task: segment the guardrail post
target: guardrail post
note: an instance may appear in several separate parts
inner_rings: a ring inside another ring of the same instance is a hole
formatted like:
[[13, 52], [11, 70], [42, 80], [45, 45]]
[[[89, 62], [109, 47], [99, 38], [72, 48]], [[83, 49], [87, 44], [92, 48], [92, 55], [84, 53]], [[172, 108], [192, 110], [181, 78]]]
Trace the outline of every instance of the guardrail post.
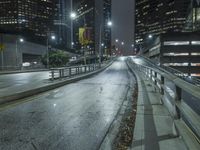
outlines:
[[87, 66], [84, 67], [85, 73], [87, 72]]
[[51, 80], [54, 80], [54, 70], [51, 70]]
[[164, 78], [165, 77], [161, 76], [161, 95], [164, 95]]
[[152, 80], [153, 74], [153, 72], [150, 68], [150, 80]]
[[154, 83], [157, 87], [157, 72], [154, 72]]
[[59, 69], [59, 78], [63, 77], [62, 76], [61, 69]]
[[77, 68], [78, 70], [78, 74], [80, 74], [80, 70], [78, 66]]
[[71, 69], [73, 68], [69, 68], [69, 77], [71, 77], [72, 70]]
[[88, 66], [89, 68], [89, 73], [91, 70], [90, 65]]
[[[176, 103], [180, 103], [182, 99], [182, 89], [180, 87], [176, 86], [175, 97], [175, 101]], [[177, 119], [180, 119], [181, 117], [181, 113], [178, 107], [177, 106], [176, 104], [176, 115]]]
[[62, 78], [64, 78], [64, 71], [66, 70], [62, 69], [61, 68]]
[[75, 71], [76, 69], [76, 76], [78, 73], [78, 68], [76, 66]]

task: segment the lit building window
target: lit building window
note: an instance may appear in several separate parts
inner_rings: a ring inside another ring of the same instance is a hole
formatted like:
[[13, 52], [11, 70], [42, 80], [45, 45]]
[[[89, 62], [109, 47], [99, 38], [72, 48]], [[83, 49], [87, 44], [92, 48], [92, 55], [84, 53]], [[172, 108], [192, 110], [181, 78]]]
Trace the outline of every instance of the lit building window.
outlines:
[[191, 41], [192, 45], [200, 45], [200, 41], [192, 41], [192, 43]]
[[180, 45], [189, 45], [191, 43], [188, 41], [165, 41], [164, 44], [166, 46], [170, 46], [171, 45], [175, 46]]

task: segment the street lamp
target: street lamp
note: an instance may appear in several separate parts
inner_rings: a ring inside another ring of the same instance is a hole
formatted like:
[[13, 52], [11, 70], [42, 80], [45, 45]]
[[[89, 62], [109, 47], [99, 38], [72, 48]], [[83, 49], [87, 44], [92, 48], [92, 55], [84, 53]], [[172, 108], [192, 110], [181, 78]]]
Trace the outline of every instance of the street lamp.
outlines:
[[25, 39], [21, 38], [18, 40], [22, 43], [25, 41], [23, 40]]
[[23, 38], [19, 38], [19, 40], [17, 37], [16, 41], [15, 45], [16, 43], [16, 52], [15, 50], [16, 56], [16, 65], [18, 65], [18, 58], [19, 54], [18, 56], [19, 49], [18, 44], [19, 46], [19, 42], [22, 43], [24, 42], [24, 39]]
[[[49, 68], [49, 35], [47, 33], [47, 68]], [[52, 39], [50, 40], [55, 40], [56, 38], [55, 34], [54, 36], [53, 34], [50, 38]]]
[[107, 24], [110, 28], [113, 24], [112, 21], [108, 21]]
[[120, 40], [116, 39], [115, 42], [118, 43], [119, 41]]
[[[102, 34], [102, 23], [100, 24], [99, 37], [99, 63], [101, 67], [101, 59], [102, 51], [102, 47], [104, 47], [104, 43], [102, 43], [102, 36], [101, 38]], [[113, 25], [112, 21], [108, 21], [107, 24], [108, 27], [111, 27]]]
[[153, 36], [151, 34], [147, 37], [150, 39], [152, 39]]
[[70, 17], [70, 18], [74, 20], [77, 16], [75, 12], [71, 12]]
[[51, 37], [52, 40], [55, 40], [56, 38], [53, 34]]
[[124, 45], [126, 43], [122, 42], [121, 41], [121, 45]]
[[71, 12], [70, 14], [71, 22], [71, 43], [72, 41], [71, 46], [71, 48], [73, 48], [73, 44], [72, 43], [74, 43], [73, 40], [73, 20], [76, 19], [77, 15], [75, 12]]

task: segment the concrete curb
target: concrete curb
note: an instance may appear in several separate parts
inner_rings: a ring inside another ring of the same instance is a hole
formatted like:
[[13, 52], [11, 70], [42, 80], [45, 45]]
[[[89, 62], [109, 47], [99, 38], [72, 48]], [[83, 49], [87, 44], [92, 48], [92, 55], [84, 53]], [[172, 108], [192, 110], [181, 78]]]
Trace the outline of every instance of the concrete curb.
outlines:
[[0, 104], [3, 104], [13, 101], [25, 98], [38, 94], [51, 90], [64, 86], [64, 85], [79, 81], [80, 80], [88, 78], [92, 76], [101, 72], [110, 66], [114, 61], [110, 62], [109, 64], [102, 68], [98, 70], [85, 74], [79, 76], [64, 80], [65, 81], [59, 81], [55, 83], [51, 83], [50, 85], [41, 86], [41, 87], [25, 91], [17, 93], [12, 94], [7, 96], [0, 97]]
[[[131, 84], [135, 84], [134, 83], [132, 79], [127, 88], [126, 95], [115, 117], [115, 118], [111, 124], [104, 138], [103, 139], [102, 143], [100, 145], [99, 150], [112, 150], [113, 148], [113, 143], [116, 138], [119, 131], [120, 125], [121, 127], [121, 122], [127, 109], [129, 103], [132, 99], [133, 98], [132, 93], [134, 89], [133, 85]], [[128, 68], [130, 72], [130, 74], [129, 72], [130, 78], [135, 78], [134, 74], [133, 74], [129, 68]], [[137, 84], [136, 78], [135, 81]]]

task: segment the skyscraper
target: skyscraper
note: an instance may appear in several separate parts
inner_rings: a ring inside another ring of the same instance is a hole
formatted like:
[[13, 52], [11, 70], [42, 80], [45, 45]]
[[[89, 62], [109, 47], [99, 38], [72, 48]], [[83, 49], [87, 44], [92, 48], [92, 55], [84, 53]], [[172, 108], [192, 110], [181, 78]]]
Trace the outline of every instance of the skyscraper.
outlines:
[[189, 10], [190, 0], [164, 0], [166, 1], [160, 0], [146, 0], [142, 1], [140, 0], [136, 0], [136, 19], [135, 40], [137, 44], [143, 44], [147, 38], [150, 34], [154, 35], [158, 35], [162, 33], [171, 32], [180, 32], [182, 31], [187, 19], [188, 12]]
[[80, 48], [81, 46], [78, 39], [78, 31], [80, 27], [89, 27], [91, 30], [91, 36], [92, 42], [93, 43], [89, 44], [91, 51], [92, 49], [91, 54], [97, 54], [101, 44], [105, 46], [102, 47], [102, 52], [108, 52], [111, 47], [111, 29], [107, 26], [107, 22], [112, 19], [111, 18], [111, 0], [80, 0], [82, 1], [75, 0], [74, 3], [74, 11], [77, 12], [77, 18], [74, 22], [75, 34], [74, 32], [75, 41], [74, 41], [76, 45]]
[[[46, 38], [47, 32], [47, 31], [51, 31], [53, 27], [53, 23], [55, 11], [55, 1], [53, 0], [47, 0], [49, 1], [43, 0], [33, 0], [29, 1], [25, 0], [14, 0], [10, 1], [4, 0], [0, 0], [0, 30], [4, 32], [9, 32], [17, 34], [19, 33], [25, 36], [31, 40], [35, 40], [39, 41], [42, 39]], [[33, 37], [38, 37], [36, 38]]]
[[190, 5], [189, 6], [188, 16], [185, 27], [184, 26], [184, 31], [187, 32], [189, 32], [200, 31], [200, 1], [198, 0], [192, 0]]
[[70, 48], [71, 46], [71, 21], [72, 21], [70, 17], [71, 9], [71, 0], [58, 0], [56, 1], [55, 14], [54, 26], [53, 30], [54, 30], [56, 35], [58, 39], [57, 38], [57, 43], [59, 46], [60, 47]]

